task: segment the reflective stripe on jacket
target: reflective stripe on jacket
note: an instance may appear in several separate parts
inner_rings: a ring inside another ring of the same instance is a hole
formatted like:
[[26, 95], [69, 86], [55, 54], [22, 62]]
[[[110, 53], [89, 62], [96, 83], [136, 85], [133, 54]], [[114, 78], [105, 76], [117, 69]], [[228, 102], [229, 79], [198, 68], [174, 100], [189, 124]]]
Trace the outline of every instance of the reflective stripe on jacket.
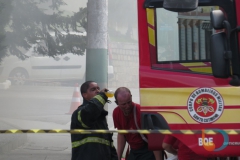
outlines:
[[108, 140], [103, 139], [98, 137], [88, 137], [86, 138], [85, 138], [79, 141], [72, 142], [72, 148], [78, 147], [86, 143], [97, 143], [104, 144], [108, 146], [112, 145], [110, 146], [114, 147], [112, 142], [111, 142]]

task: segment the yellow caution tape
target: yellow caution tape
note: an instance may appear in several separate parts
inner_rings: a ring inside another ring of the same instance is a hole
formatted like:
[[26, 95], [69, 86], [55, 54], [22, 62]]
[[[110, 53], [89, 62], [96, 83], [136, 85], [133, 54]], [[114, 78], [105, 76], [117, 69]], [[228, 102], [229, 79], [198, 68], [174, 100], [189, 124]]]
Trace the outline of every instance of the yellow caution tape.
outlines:
[[[72, 130], [56, 129], [49, 130], [41, 129], [31, 129], [25, 130], [12, 129], [8, 130], [0, 130], [0, 134], [12, 134], [31, 133], [61, 133], [80, 134], [86, 134], [103, 133], [101, 134], [110, 133], [118, 133], [123, 134], [132, 133], [151, 134], [185, 134], [189, 135], [196, 134], [202, 134], [202, 130], [88, 130], [76, 129]], [[240, 132], [240, 130], [221, 130], [224, 131], [230, 135], [238, 135]], [[218, 134], [219, 132], [219, 130], [209, 130], [205, 129], [205, 134]]]

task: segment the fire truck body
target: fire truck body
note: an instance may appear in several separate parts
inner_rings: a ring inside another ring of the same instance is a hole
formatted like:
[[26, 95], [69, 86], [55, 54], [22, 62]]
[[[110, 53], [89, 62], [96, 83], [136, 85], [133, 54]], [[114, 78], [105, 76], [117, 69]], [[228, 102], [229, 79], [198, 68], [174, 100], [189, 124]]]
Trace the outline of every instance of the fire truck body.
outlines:
[[[142, 129], [149, 129], [193, 130], [201, 130], [200, 134], [174, 134], [179, 140], [192, 149], [195, 153], [209, 157], [219, 157], [240, 156], [240, 135], [234, 132], [234, 130], [240, 129], [240, 89], [239, 85], [240, 71], [239, 47], [240, 35], [237, 30], [232, 32], [229, 42], [231, 52], [224, 52], [224, 56], [229, 57], [229, 64], [227, 58], [223, 60], [225, 64], [220, 64], [222, 54], [216, 54], [223, 45], [216, 42], [220, 32], [226, 32], [227, 28], [214, 28], [216, 25], [211, 23], [211, 19], [218, 21], [219, 19], [213, 19], [215, 14], [211, 11], [222, 11], [224, 16], [231, 26], [231, 30], [240, 25], [240, 0], [199, 0], [197, 9], [189, 12], [173, 12], [163, 8], [163, 0], [138, 0], [138, 18], [139, 40], [139, 69], [140, 91], [140, 98], [142, 117]], [[149, 149], [160, 149], [164, 135], [151, 134], [149, 137]], [[216, 134], [211, 134], [204, 130], [214, 130]], [[231, 72], [227, 74], [228, 67], [231, 63]], [[233, 130], [232, 134], [227, 134], [225, 130]], [[218, 57], [213, 59], [212, 57]]]

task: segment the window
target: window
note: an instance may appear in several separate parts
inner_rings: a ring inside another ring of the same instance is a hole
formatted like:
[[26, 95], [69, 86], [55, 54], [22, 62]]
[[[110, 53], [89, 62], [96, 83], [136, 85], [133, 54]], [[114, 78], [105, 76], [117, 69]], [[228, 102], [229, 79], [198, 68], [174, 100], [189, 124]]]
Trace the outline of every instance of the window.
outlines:
[[212, 27], [210, 23], [210, 12], [215, 9], [219, 9], [219, 7], [198, 7], [195, 11], [189, 12], [180, 12], [182, 13], [171, 12], [161, 8], [156, 9], [156, 26], [157, 54], [157, 64], [152, 65], [154, 68], [165, 69], [171, 69], [176, 70], [211, 74], [210, 51], [210, 36], [216, 32]]

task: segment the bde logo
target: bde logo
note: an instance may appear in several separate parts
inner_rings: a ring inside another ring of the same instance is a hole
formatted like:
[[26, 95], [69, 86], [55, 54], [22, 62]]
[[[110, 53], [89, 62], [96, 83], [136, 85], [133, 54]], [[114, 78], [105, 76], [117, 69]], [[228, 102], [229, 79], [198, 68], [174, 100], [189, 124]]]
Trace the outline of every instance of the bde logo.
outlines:
[[222, 115], [224, 108], [224, 102], [221, 95], [215, 89], [209, 88], [198, 88], [192, 92], [188, 99], [187, 104], [189, 115], [196, 121], [200, 123], [212, 123], [218, 119]]
[[213, 137], [205, 137], [205, 132], [203, 128], [202, 133], [202, 137], [198, 139], [199, 146], [203, 146], [205, 150], [210, 151], [220, 151], [227, 147], [229, 143], [229, 137], [225, 131], [217, 129], [214, 129], [214, 131], [219, 132], [223, 137], [223, 141], [222, 145], [218, 148], [216, 148], [214, 143], [213, 141]]

